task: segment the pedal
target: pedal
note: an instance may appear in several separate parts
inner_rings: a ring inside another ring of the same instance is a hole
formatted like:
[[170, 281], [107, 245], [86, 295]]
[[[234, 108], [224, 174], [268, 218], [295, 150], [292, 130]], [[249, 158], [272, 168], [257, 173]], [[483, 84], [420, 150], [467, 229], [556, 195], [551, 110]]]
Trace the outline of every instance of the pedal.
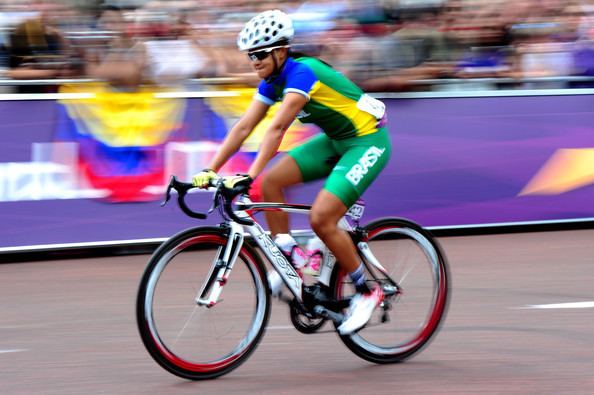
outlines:
[[313, 308], [314, 313], [319, 315], [323, 317], [324, 318], [329, 319], [336, 323], [336, 324], [340, 324], [344, 320], [344, 316], [342, 314], [331, 311], [320, 305], [318, 305]]

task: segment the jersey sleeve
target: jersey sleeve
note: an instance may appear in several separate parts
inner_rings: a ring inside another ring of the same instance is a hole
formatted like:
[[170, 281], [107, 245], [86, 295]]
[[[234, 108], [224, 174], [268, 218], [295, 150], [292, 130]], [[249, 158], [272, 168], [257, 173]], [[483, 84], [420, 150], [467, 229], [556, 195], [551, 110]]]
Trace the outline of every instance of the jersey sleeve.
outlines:
[[314, 92], [318, 85], [318, 78], [310, 67], [302, 63], [298, 63], [292, 72], [288, 75], [285, 87], [283, 91], [284, 94], [291, 92], [302, 94], [309, 101], [312, 93]]
[[270, 106], [271, 106], [276, 102], [275, 97], [274, 90], [272, 85], [265, 82], [266, 81], [261, 81], [255, 94], [253, 98]]

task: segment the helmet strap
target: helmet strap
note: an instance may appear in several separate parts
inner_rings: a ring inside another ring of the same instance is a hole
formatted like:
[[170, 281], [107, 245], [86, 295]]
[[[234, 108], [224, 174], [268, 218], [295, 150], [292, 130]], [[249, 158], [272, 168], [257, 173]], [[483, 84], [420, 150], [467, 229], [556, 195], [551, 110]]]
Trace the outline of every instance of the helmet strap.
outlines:
[[268, 83], [272, 82], [275, 79], [280, 75], [288, 58], [288, 56], [280, 66], [278, 65], [278, 61], [274, 51], [271, 55], [273, 58], [274, 63], [274, 67], [273, 71], [270, 76], [269, 76], [264, 80]]

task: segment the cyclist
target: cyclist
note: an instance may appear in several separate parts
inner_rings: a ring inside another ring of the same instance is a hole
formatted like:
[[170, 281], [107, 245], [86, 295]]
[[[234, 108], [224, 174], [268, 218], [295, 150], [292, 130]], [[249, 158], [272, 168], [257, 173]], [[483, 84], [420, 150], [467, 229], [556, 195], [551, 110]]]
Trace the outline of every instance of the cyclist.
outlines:
[[[385, 167], [390, 156], [391, 146], [386, 126], [385, 105], [368, 95], [340, 73], [319, 59], [291, 52], [289, 46], [294, 34], [291, 18], [280, 10], [269, 10], [259, 14], [246, 23], [237, 40], [240, 51], [246, 51], [254, 70], [262, 80], [247, 111], [231, 129], [207, 168], [193, 177], [193, 185], [205, 188], [216, 173], [239, 148], [252, 131], [265, 116], [270, 106], [279, 101], [281, 105], [266, 130], [257, 155], [246, 175], [223, 177], [226, 187], [249, 186], [276, 154], [287, 129], [296, 118], [305, 123], [313, 123], [323, 131], [278, 160], [262, 178], [262, 195], [266, 201], [285, 202], [284, 190], [289, 186], [327, 177], [325, 184], [314, 200], [309, 218], [312, 229], [336, 257], [337, 261], [350, 276], [357, 289], [338, 331], [342, 334], [349, 334], [363, 327], [370, 319], [373, 311], [383, 299], [383, 291], [378, 287], [368, 287], [362, 263], [348, 234], [338, 227], [338, 222]], [[272, 236], [289, 233], [288, 214], [281, 212], [267, 212], [266, 217]]]

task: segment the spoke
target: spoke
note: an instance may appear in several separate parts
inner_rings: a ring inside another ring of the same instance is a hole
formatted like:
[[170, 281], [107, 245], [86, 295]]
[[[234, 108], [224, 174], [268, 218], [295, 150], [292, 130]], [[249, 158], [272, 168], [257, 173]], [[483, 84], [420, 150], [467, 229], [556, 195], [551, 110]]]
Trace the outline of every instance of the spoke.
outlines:
[[[172, 345], [176, 345], [179, 340], [192, 319], [193, 319], [196, 312], [201, 306], [195, 305], [194, 306], [188, 317], [180, 330], [177, 335]], [[197, 292], [201, 289], [197, 286], [196, 286], [194, 281], [188, 281], [188, 285], [191, 290], [193, 290], [193, 294], [197, 294]], [[194, 300], [192, 304], [195, 304]]]
[[224, 333], [219, 333], [219, 331], [217, 327], [216, 326], [215, 320], [212, 320], [213, 326], [214, 330], [215, 328], [215, 333], [217, 333], [217, 337], [213, 337], [218, 340], [223, 338], [232, 331], [235, 327], [234, 325], [229, 327]]
[[408, 276], [412, 271], [418, 264], [419, 263], [415, 263], [410, 269], [403, 274], [399, 282], [398, 281], [398, 285], [403, 285], [405, 281]]
[[173, 345], [176, 345], [179, 340], [181, 336], [184, 332], [187, 327], [194, 316], [197, 310], [197, 309], [201, 308], [199, 306], [195, 306], [192, 310], [192, 311], [189, 315], [184, 324], [178, 333], [177, 337], [176, 338], [173, 343]]
[[[400, 279], [397, 281], [398, 280], [393, 280], [394, 282], [400, 286], [401, 284], [408, 275], [413, 268], [414, 270], [414, 266], [409, 270], [403, 274], [401, 278], [400, 277], [396, 272], [400, 272], [401, 271], [397, 269], [399, 269], [401, 265], [393, 265], [392, 270], [386, 273], [390, 279]], [[399, 258], [394, 258], [397, 259]]]

